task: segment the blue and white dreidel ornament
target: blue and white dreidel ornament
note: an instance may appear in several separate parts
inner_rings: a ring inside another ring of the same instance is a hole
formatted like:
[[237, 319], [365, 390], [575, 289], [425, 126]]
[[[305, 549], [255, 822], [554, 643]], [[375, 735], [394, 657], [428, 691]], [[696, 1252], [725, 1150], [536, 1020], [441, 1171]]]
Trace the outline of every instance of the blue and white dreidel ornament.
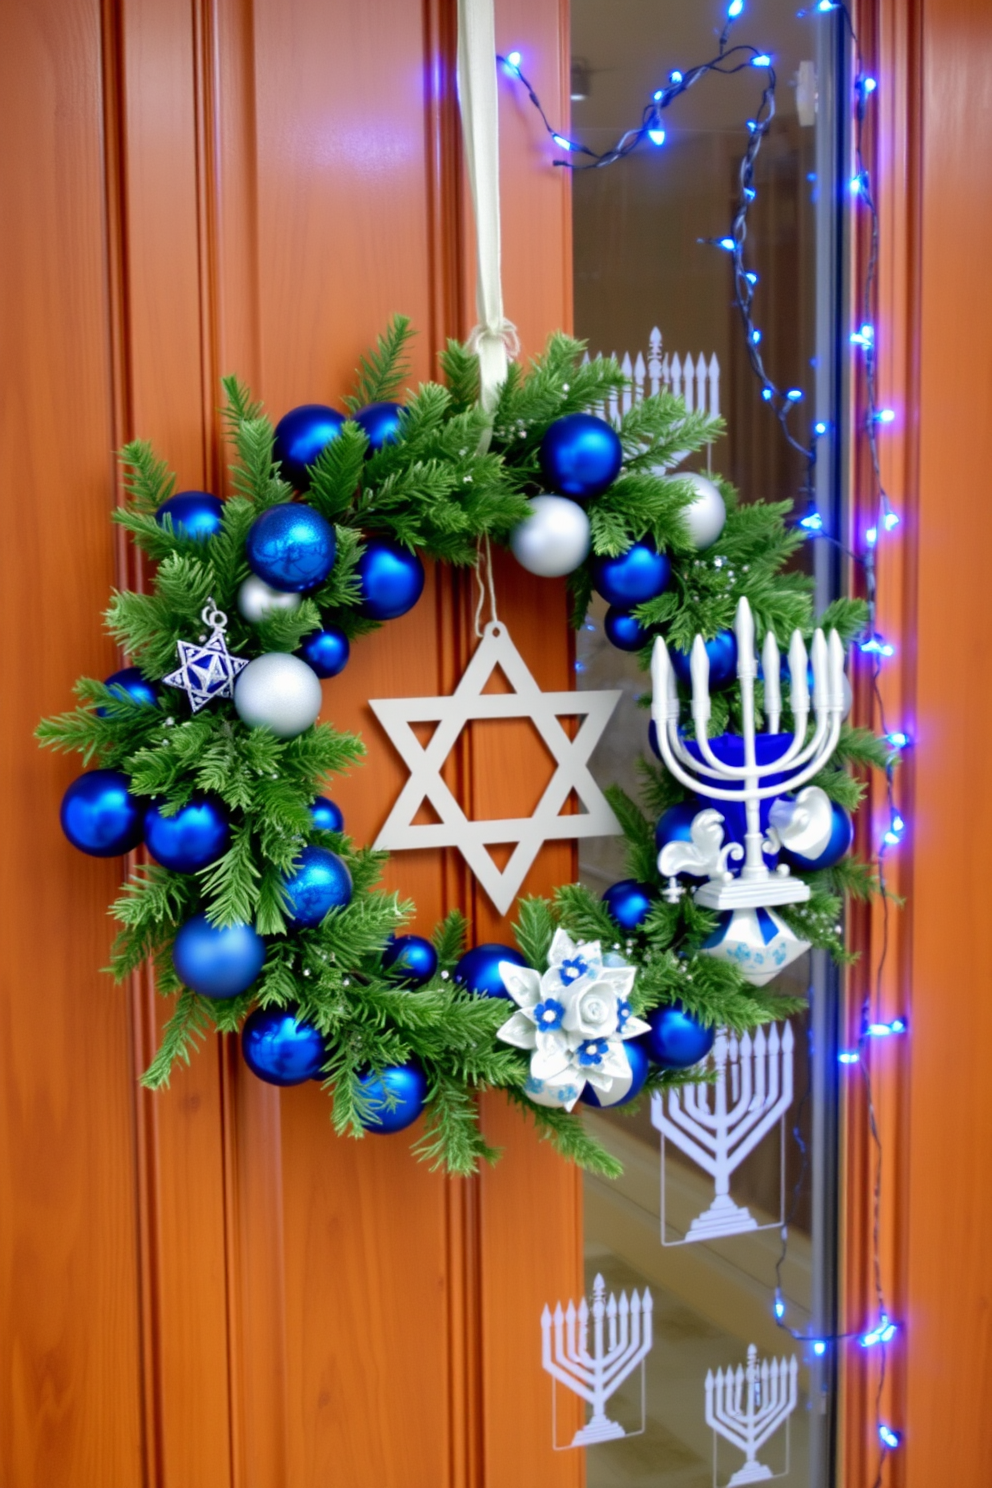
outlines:
[[715, 1040], [715, 1028], [703, 1024], [686, 1009], [679, 1000], [667, 1006], [656, 1009], [646, 1015], [651, 1031], [643, 1036], [642, 1042], [652, 1062], [666, 1069], [679, 1070], [691, 1068], [705, 1058], [712, 1048]]
[[412, 934], [390, 937], [382, 954], [382, 966], [391, 981], [415, 987], [423, 986], [432, 979], [438, 967], [438, 956], [433, 944], [423, 937]]
[[299, 492], [306, 492], [310, 485], [309, 467], [315, 463], [323, 451], [339, 434], [345, 422], [344, 415], [326, 405], [308, 404], [294, 408], [282, 417], [276, 426], [273, 459], [280, 463], [283, 477]]
[[601, 494], [613, 483], [622, 468], [623, 452], [619, 436], [610, 424], [603, 419], [589, 413], [573, 413], [554, 421], [547, 429], [541, 443], [539, 457], [544, 478], [552, 491], [578, 501], [585, 501]]
[[319, 1077], [326, 1057], [324, 1037], [316, 1026], [300, 1017], [298, 1007], [292, 1006], [284, 1008], [258, 1008], [246, 1019], [241, 1036], [243, 1057], [250, 1070], [261, 1080], [279, 1087], [289, 1087]]
[[427, 1079], [420, 1066], [412, 1060], [402, 1065], [387, 1066], [378, 1076], [373, 1070], [356, 1077], [356, 1087], [361, 1096], [359, 1119], [365, 1130], [372, 1134], [392, 1134], [403, 1130], [412, 1125], [421, 1115], [427, 1100]]
[[60, 809], [60, 821], [64, 834], [72, 845], [89, 856], [100, 857], [115, 857], [129, 852], [142, 841], [144, 803], [130, 791], [130, 779], [118, 770], [99, 769], [84, 773], [71, 783], [64, 794]]
[[455, 983], [478, 995], [509, 999], [510, 995], [505, 985], [500, 969], [500, 962], [507, 962], [524, 967], [528, 964], [517, 948], [499, 943], [484, 943], [471, 949], [462, 956], [454, 968], [452, 976]]
[[356, 567], [356, 575], [359, 585], [359, 613], [366, 618], [381, 621], [397, 618], [411, 610], [420, 598], [425, 584], [425, 572], [419, 556], [388, 538], [367, 537]]

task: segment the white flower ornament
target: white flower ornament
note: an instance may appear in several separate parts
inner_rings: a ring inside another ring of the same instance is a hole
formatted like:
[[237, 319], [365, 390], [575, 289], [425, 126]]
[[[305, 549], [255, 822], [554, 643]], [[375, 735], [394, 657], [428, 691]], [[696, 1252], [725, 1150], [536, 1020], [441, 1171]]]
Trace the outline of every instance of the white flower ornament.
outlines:
[[637, 969], [630, 966], [605, 966], [599, 941], [575, 944], [564, 930], [558, 928], [550, 947], [548, 969], [543, 973], [507, 962], [498, 963], [504, 986], [519, 1007], [497, 1032], [502, 1040], [532, 1052], [526, 1092], [535, 1103], [572, 1109], [587, 1083], [607, 1096], [617, 1081], [630, 1081], [631, 1067], [622, 1046], [623, 1041], [649, 1031], [649, 1025], [631, 1014], [629, 999]]

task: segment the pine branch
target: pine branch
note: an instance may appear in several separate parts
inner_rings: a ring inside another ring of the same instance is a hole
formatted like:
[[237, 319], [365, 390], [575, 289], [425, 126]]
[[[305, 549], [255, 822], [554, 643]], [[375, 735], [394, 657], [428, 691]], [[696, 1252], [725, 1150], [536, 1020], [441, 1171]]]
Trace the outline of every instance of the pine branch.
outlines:
[[542, 1138], [550, 1142], [562, 1157], [589, 1172], [611, 1179], [621, 1176], [623, 1171], [622, 1163], [616, 1158], [587, 1130], [578, 1114], [552, 1108], [536, 1106], [521, 1093], [512, 1089], [507, 1092], [511, 1099], [530, 1117]]
[[535, 897], [518, 900], [518, 918], [513, 927], [515, 939], [528, 964], [542, 972], [546, 969], [548, 954], [556, 927], [556, 921], [551, 902], [546, 899]]
[[349, 412], [354, 413], [366, 405], [392, 398], [409, 372], [409, 361], [406, 354], [408, 344], [413, 334], [408, 317], [394, 314], [383, 334], [378, 337], [376, 349], [361, 357], [356, 377], [355, 395], [344, 399]]
[[179, 994], [174, 1012], [165, 1027], [160, 1045], [148, 1068], [141, 1077], [141, 1083], [147, 1088], [157, 1090], [169, 1085], [173, 1068], [177, 1060], [190, 1065], [191, 1056], [198, 1049], [209, 1030], [210, 1024], [201, 999], [187, 988]]

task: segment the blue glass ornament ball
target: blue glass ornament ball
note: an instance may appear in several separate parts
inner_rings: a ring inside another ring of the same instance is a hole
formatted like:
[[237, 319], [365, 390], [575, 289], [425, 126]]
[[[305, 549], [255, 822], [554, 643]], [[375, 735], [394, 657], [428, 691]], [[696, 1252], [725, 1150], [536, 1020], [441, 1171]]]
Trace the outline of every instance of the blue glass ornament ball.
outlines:
[[245, 1061], [255, 1075], [270, 1084], [285, 1087], [302, 1083], [319, 1075], [326, 1056], [323, 1036], [315, 1026], [299, 1018], [297, 1007], [277, 1008], [257, 1008], [245, 1022], [242, 1031], [242, 1050]]
[[845, 856], [852, 846], [854, 835], [854, 825], [851, 816], [840, 806], [834, 802], [832, 806], [832, 821], [830, 838], [826, 846], [816, 858], [811, 859], [790, 851], [783, 847], [782, 856], [791, 865], [805, 871], [812, 871], [833, 867]]
[[318, 511], [302, 503], [288, 502], [269, 508], [250, 528], [246, 541], [246, 555], [252, 571], [273, 588], [288, 592], [301, 593], [322, 583], [330, 573], [336, 557], [336, 540], [334, 529]]
[[341, 833], [344, 829], [344, 819], [341, 810], [330, 798], [322, 797], [316, 797], [312, 803], [310, 809], [311, 819], [315, 829]]
[[[736, 679], [737, 665], [737, 643], [733, 630], [723, 630], [715, 637], [704, 642], [709, 664], [709, 686], [712, 691], [722, 690], [732, 685]], [[690, 653], [671, 648], [669, 652], [673, 668], [679, 681], [691, 689]]]
[[660, 596], [667, 587], [671, 572], [671, 565], [666, 555], [659, 553], [650, 538], [645, 538], [633, 544], [622, 554], [616, 557], [599, 556], [594, 560], [592, 574], [594, 588], [613, 606], [627, 609]]
[[173, 947], [173, 961], [176, 972], [183, 984], [200, 995], [217, 1000], [232, 998], [248, 990], [261, 971], [265, 960], [265, 943], [252, 926], [244, 923], [221, 927], [211, 925], [204, 914], [198, 914], [185, 923], [178, 932]]
[[607, 611], [604, 622], [604, 630], [609, 641], [617, 648], [627, 652], [637, 651], [649, 643], [654, 631], [643, 626], [639, 620], [630, 612], [612, 605]]
[[402, 405], [387, 401], [381, 401], [367, 406], [357, 411], [352, 417], [363, 429], [369, 441], [367, 454], [371, 456], [385, 446], [396, 441], [402, 426]]
[[497, 943], [484, 943], [468, 951], [455, 966], [453, 976], [455, 982], [480, 995], [510, 999], [499, 972], [499, 961], [507, 961], [520, 966], [528, 964], [523, 956], [513, 947]]
[[611, 1100], [608, 1095], [604, 1096], [591, 1085], [587, 1083], [580, 1097], [581, 1102], [596, 1108], [623, 1106], [635, 1099], [644, 1087], [650, 1068], [650, 1062], [647, 1054], [638, 1042], [632, 1040], [623, 1042], [623, 1050], [630, 1064], [632, 1077], [629, 1089], [619, 1099]]
[[205, 540], [219, 533], [222, 524], [223, 502], [215, 496], [203, 491], [185, 491], [177, 494], [160, 505], [156, 512], [156, 520], [160, 526], [164, 526], [163, 518], [167, 515], [171, 518], [173, 529], [178, 534], [199, 540]]
[[656, 894], [652, 887], [633, 880], [623, 880], [614, 884], [603, 893], [602, 898], [612, 917], [622, 929], [634, 931], [647, 916], [653, 906]]
[[128, 776], [116, 770], [93, 770], [80, 775], [66, 790], [60, 807], [60, 820], [63, 832], [73, 846], [94, 857], [117, 857], [131, 850], [142, 840], [142, 820], [144, 803], [130, 793]]
[[[159, 697], [159, 689], [155, 683], [146, 679], [137, 667], [129, 667], [117, 671], [105, 679], [105, 686], [111, 689], [120, 700], [128, 700], [141, 705], [155, 705]], [[99, 717], [107, 717], [107, 709], [101, 707], [96, 710]]]
[[587, 500], [600, 494], [612, 484], [620, 470], [623, 456], [621, 442], [615, 430], [604, 420], [591, 414], [575, 413], [558, 419], [549, 426], [542, 440], [539, 455], [544, 477], [551, 489], [565, 496], [580, 500]]
[[652, 1030], [642, 1038], [651, 1060], [664, 1068], [684, 1069], [695, 1065], [708, 1054], [714, 1043], [715, 1031], [714, 1027], [704, 1027], [684, 1009], [679, 1001], [669, 1006], [657, 1009], [646, 1016]]
[[322, 452], [339, 433], [345, 421], [344, 416], [331, 407], [318, 404], [299, 405], [281, 418], [275, 428], [274, 459], [281, 463], [283, 477], [298, 491], [305, 492], [310, 488], [310, 476], [307, 467], [314, 464]]
[[175, 872], [187, 874], [195, 872], [220, 858], [227, 851], [230, 841], [230, 820], [223, 803], [205, 795], [192, 800], [171, 816], [162, 815], [161, 804], [153, 802], [147, 809], [144, 819], [144, 839], [152, 856], [163, 866]]
[[[357, 1079], [357, 1084], [372, 1104], [372, 1111], [366, 1116], [360, 1117], [361, 1123], [368, 1132], [378, 1134], [391, 1134], [409, 1127], [420, 1116], [426, 1102], [427, 1086], [426, 1078], [419, 1066], [412, 1063], [400, 1066], [386, 1066], [380, 1079], [371, 1071]], [[397, 1103], [390, 1108], [385, 1105], [387, 1090]]]
[[425, 574], [420, 558], [392, 541], [380, 538], [369, 538], [357, 565], [360, 593], [359, 613], [368, 618], [381, 621], [396, 618], [408, 612], [419, 600], [424, 588]]
[[393, 980], [421, 985], [429, 981], [438, 968], [438, 954], [430, 941], [417, 935], [409, 934], [390, 938], [383, 953], [382, 960], [383, 968], [389, 971]]
[[347, 906], [352, 896], [352, 880], [347, 865], [338, 855], [325, 848], [311, 845], [303, 848], [295, 859], [292, 872], [284, 877], [283, 883], [288, 899], [287, 917], [295, 924], [303, 926], [317, 926], [332, 908]]
[[[655, 844], [659, 854], [670, 842], [689, 842], [691, 838], [691, 825], [695, 817], [703, 807], [697, 800], [693, 799], [672, 805], [659, 818], [655, 828]], [[683, 874], [679, 877], [693, 878], [693, 875]]]
[[299, 654], [319, 677], [326, 679], [338, 675], [344, 668], [348, 661], [350, 653], [350, 645], [347, 637], [341, 629], [335, 626], [328, 627], [312, 633], [305, 638], [300, 648]]

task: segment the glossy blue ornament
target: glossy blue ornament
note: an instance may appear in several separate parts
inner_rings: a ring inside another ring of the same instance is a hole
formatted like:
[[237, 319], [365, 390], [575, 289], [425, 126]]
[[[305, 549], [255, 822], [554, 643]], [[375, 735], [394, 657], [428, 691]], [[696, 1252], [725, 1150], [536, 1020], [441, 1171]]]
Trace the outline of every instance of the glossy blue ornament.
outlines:
[[[646, 1052], [636, 1040], [624, 1041], [622, 1046], [631, 1068], [632, 1079], [629, 1090], [618, 1100], [607, 1100], [606, 1105], [612, 1109], [626, 1104], [635, 1099], [644, 1087], [650, 1068], [650, 1062]], [[587, 1083], [580, 1097], [580, 1101], [595, 1108], [603, 1108], [604, 1103], [595, 1087]]]
[[478, 994], [510, 999], [499, 972], [499, 961], [507, 961], [520, 966], [528, 964], [523, 956], [513, 947], [497, 943], [484, 943], [468, 951], [455, 966], [453, 976], [455, 982]]
[[588, 413], [574, 413], [558, 419], [549, 426], [542, 440], [539, 453], [541, 466], [546, 481], [552, 490], [577, 500], [587, 500], [602, 493], [612, 484], [620, 470], [623, 456], [621, 442], [615, 430], [604, 420]]
[[654, 1010], [646, 1015], [652, 1031], [642, 1037], [651, 1061], [665, 1068], [674, 1069], [686, 1069], [696, 1064], [708, 1054], [715, 1040], [715, 1028], [703, 1026], [684, 1009], [678, 1000], [672, 1005]]
[[359, 613], [368, 619], [387, 620], [406, 614], [417, 603], [424, 588], [425, 574], [420, 557], [386, 538], [367, 538], [365, 549], [358, 561], [357, 570], [361, 595]]
[[310, 488], [310, 478], [307, 467], [315, 463], [321, 453], [339, 433], [345, 421], [344, 416], [332, 408], [317, 403], [292, 408], [275, 426], [274, 460], [281, 462], [283, 476], [297, 491], [304, 492]]
[[628, 879], [616, 883], [603, 892], [602, 899], [613, 918], [621, 928], [630, 931], [635, 930], [647, 916], [653, 906], [657, 894], [651, 886]]
[[667, 587], [672, 567], [666, 555], [659, 553], [648, 537], [632, 544], [623, 554], [616, 557], [599, 556], [593, 561], [592, 576], [594, 587], [608, 603], [623, 610], [660, 596]]
[[232, 998], [248, 990], [261, 971], [265, 960], [265, 943], [252, 926], [244, 923], [221, 927], [212, 926], [202, 912], [189, 920], [178, 931], [173, 947], [173, 963], [177, 974], [184, 985], [203, 996], [218, 1000]]
[[[386, 1066], [380, 1079], [371, 1071], [357, 1079], [358, 1086], [373, 1104], [371, 1114], [359, 1118], [364, 1128], [371, 1133], [390, 1134], [400, 1131], [413, 1124], [422, 1112], [426, 1101], [427, 1083], [424, 1073], [415, 1063], [400, 1066]], [[397, 1103], [390, 1108], [385, 1105], [387, 1090]]]
[[[747, 827], [744, 800], [723, 799], [708, 795], [702, 783], [698, 791], [699, 809], [710, 808], [719, 811], [723, 819], [725, 840], [744, 844]], [[792, 733], [757, 733], [754, 739], [756, 762], [763, 766], [774, 764], [792, 745]], [[739, 735], [726, 733], [709, 739], [710, 748], [722, 764], [740, 768], [745, 764], [743, 738]], [[767, 798], [759, 802], [759, 817], [762, 831], [767, 833], [770, 823], [770, 814], [775, 798]], [[768, 786], [785, 785], [789, 774], [772, 773], [762, 777], [762, 784]], [[698, 763], [703, 757], [696, 741], [688, 737], [683, 741], [687, 750]], [[766, 865], [773, 868], [778, 862], [778, 853], [764, 852]], [[739, 870], [743, 860], [739, 858], [731, 861], [730, 868]], [[722, 781], [722, 789], [735, 789], [733, 781]]]
[[227, 851], [230, 841], [230, 820], [223, 802], [207, 796], [201, 796], [193, 799], [172, 816], [163, 816], [159, 803], [151, 803], [144, 816], [144, 837], [150, 853], [162, 866], [179, 873], [193, 873], [218, 859]]
[[[112, 689], [122, 701], [126, 699], [141, 705], [155, 705], [159, 697], [159, 690], [156, 684], [146, 679], [137, 667], [129, 667], [117, 671], [105, 679], [105, 686]], [[107, 717], [107, 709], [102, 707], [96, 710], [99, 717]]]
[[395, 442], [402, 427], [402, 405], [387, 400], [368, 405], [352, 415], [354, 421], [360, 425], [368, 437], [369, 444], [367, 454], [372, 455], [386, 445]]
[[832, 818], [830, 839], [821, 853], [814, 859], [806, 858], [783, 847], [782, 856], [789, 864], [804, 871], [812, 871], [832, 867], [840, 861], [850, 849], [854, 839], [854, 825], [849, 813], [836, 803], [831, 802]]
[[[736, 679], [737, 663], [737, 645], [734, 631], [724, 630], [704, 643], [710, 666], [709, 685], [711, 691], [719, 691], [731, 686]], [[668, 649], [677, 679], [691, 689], [690, 653], [673, 648]]]
[[346, 906], [352, 898], [352, 880], [347, 865], [338, 855], [325, 848], [311, 845], [303, 848], [294, 860], [293, 869], [282, 881], [288, 898], [287, 917], [292, 923], [303, 926], [317, 926], [332, 908]]
[[245, 1022], [242, 1031], [242, 1050], [245, 1061], [256, 1076], [270, 1084], [285, 1087], [302, 1083], [319, 1075], [326, 1056], [323, 1036], [315, 1026], [299, 1018], [296, 1007], [281, 1008], [257, 1008]]
[[435, 948], [429, 940], [416, 935], [409, 934], [398, 937], [390, 937], [382, 956], [383, 967], [390, 972], [393, 980], [422, 986], [432, 978], [438, 968], [438, 958]]
[[[703, 808], [697, 799], [692, 799], [678, 803], [668, 808], [660, 817], [655, 828], [655, 842], [658, 853], [671, 842], [689, 842], [691, 838], [691, 824], [698, 812]], [[683, 873], [679, 877], [694, 878], [698, 876]]]
[[650, 642], [654, 633], [652, 629], [644, 627], [632, 613], [612, 605], [607, 611], [604, 622], [604, 630], [609, 641], [617, 648], [627, 652], [638, 651]]
[[334, 625], [309, 634], [301, 644], [299, 654], [320, 678], [330, 678], [339, 674], [348, 662], [350, 651], [349, 640], [342, 630]]
[[163, 517], [167, 515], [171, 518], [174, 531], [178, 534], [199, 540], [205, 540], [215, 535], [221, 530], [223, 509], [223, 502], [212, 494], [201, 491], [188, 491], [179, 493], [161, 504], [156, 511], [156, 520], [160, 526], [164, 526]]
[[314, 828], [325, 831], [340, 832], [344, 831], [344, 819], [341, 810], [330, 798], [322, 797], [316, 797], [309, 808]]
[[291, 502], [270, 507], [250, 528], [246, 541], [246, 556], [253, 571], [273, 588], [286, 592], [301, 593], [322, 583], [330, 573], [336, 557], [336, 541], [334, 529], [318, 511], [302, 503]]
[[119, 771], [103, 769], [86, 772], [75, 780], [65, 792], [60, 809], [60, 820], [63, 832], [71, 843], [81, 851], [96, 857], [118, 856], [132, 850], [141, 840], [144, 803], [130, 793], [128, 777]]

